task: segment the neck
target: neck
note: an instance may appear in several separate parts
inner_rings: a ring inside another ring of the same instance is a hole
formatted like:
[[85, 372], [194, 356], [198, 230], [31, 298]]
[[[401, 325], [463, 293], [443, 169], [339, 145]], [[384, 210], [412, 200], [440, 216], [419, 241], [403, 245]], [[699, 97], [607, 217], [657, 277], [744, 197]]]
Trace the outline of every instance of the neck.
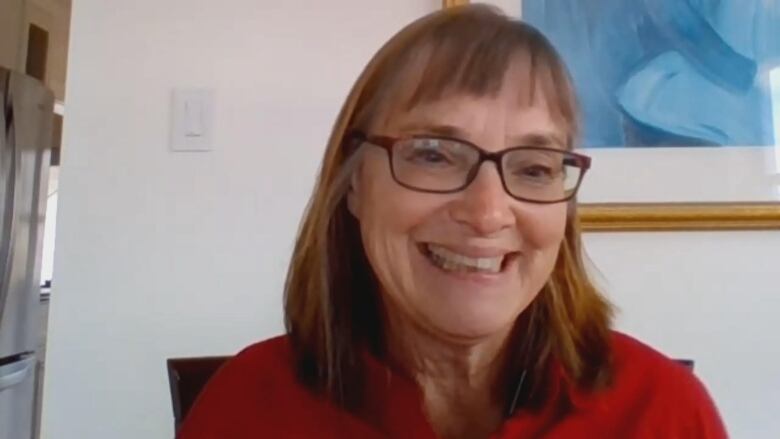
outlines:
[[434, 429], [441, 437], [454, 438], [486, 437], [501, 424], [503, 407], [502, 395], [497, 395], [495, 391], [497, 382], [501, 379], [505, 363], [505, 347], [511, 328], [487, 336], [464, 339], [431, 332], [407, 322], [391, 319], [387, 333], [391, 358], [410, 374], [421, 388], [424, 398], [425, 411]]

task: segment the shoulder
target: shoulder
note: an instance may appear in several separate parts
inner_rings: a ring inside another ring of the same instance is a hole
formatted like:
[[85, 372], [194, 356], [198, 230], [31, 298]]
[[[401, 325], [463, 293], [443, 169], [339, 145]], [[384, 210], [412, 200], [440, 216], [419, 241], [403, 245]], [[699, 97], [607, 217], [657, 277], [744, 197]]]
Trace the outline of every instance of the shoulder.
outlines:
[[288, 374], [292, 375], [291, 371], [293, 370], [294, 358], [290, 344], [287, 336], [278, 336], [251, 345], [243, 349], [234, 357], [227, 362], [219, 372], [219, 374], [227, 374], [248, 372], [255, 376], [259, 376], [258, 372], [271, 373]]
[[611, 339], [611, 343], [614, 367], [618, 373], [625, 373], [640, 372], [644, 374], [650, 371], [659, 374], [676, 374], [677, 372], [687, 370], [685, 368], [656, 349], [624, 333], [613, 331]]
[[628, 335], [615, 331], [612, 336], [613, 367], [615, 372], [613, 387], [615, 391], [626, 390], [632, 390], [644, 396], [654, 395], [660, 397], [672, 392], [679, 397], [687, 395], [694, 398], [706, 395], [704, 387], [689, 368], [668, 357], [652, 347]]
[[178, 437], [189, 438], [233, 437], [233, 430], [254, 431], [252, 421], [257, 419], [259, 413], [268, 413], [275, 405], [282, 406], [288, 403], [288, 399], [305, 393], [303, 389], [296, 381], [294, 372], [292, 352], [286, 337], [278, 337], [248, 346], [227, 362], [218, 370], [205, 387], [190, 411]]
[[711, 438], [727, 437], [720, 416], [706, 388], [690, 369], [642, 342], [625, 334], [614, 332], [611, 340], [613, 356], [614, 380], [611, 386], [600, 399], [607, 406], [617, 411], [632, 414], [637, 422], [647, 426], [653, 426], [654, 430], [665, 429], [662, 433], [676, 437]]
[[177, 439], [210, 439], [272, 437], [313, 437], [324, 438], [357, 437], [366, 438], [377, 437], [362, 423], [356, 422], [345, 412], [310, 390], [299, 381], [296, 372], [296, 360], [289, 337], [278, 337], [254, 344], [244, 349], [222, 367], [213, 377], [202, 392], [185, 420]]
[[293, 386], [297, 385], [294, 370], [294, 359], [287, 336], [280, 336], [250, 345], [242, 350], [222, 366], [210, 381], [204, 391], [208, 396], [208, 392], [252, 393], [256, 395], [260, 393], [252, 391], [262, 386], [262, 394], [267, 395], [280, 386]]

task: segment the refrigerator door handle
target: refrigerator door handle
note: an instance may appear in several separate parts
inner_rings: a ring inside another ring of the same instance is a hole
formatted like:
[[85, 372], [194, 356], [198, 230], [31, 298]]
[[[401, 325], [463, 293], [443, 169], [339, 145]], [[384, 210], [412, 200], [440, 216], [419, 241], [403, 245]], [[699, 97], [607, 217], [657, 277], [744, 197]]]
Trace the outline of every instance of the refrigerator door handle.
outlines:
[[[5, 213], [10, 215], [6, 225], [6, 230], [0, 230], [0, 245], [4, 246], [0, 248], [0, 252], [5, 253], [5, 260], [1, 261], [0, 272], [3, 275], [0, 278], [0, 319], [3, 318], [8, 291], [10, 287], [10, 275], [12, 266], [14, 238], [16, 217], [16, 189], [18, 166], [18, 152], [15, 140], [15, 136], [13, 99], [10, 95], [10, 75], [6, 84], [0, 84], [5, 87], [6, 91], [4, 94], [6, 102], [1, 102], [0, 111], [4, 112], [5, 126], [3, 130], [7, 127], [9, 131], [3, 133], [10, 141], [12, 160], [11, 158], [8, 187], [9, 189], [6, 195], [9, 198], [7, 206], [11, 208]], [[6, 242], [2, 242], [2, 236], [6, 237]]]
[[29, 355], [18, 361], [0, 367], [0, 392], [12, 387], [24, 381], [33, 369], [34, 368], [36, 359], [34, 355]]

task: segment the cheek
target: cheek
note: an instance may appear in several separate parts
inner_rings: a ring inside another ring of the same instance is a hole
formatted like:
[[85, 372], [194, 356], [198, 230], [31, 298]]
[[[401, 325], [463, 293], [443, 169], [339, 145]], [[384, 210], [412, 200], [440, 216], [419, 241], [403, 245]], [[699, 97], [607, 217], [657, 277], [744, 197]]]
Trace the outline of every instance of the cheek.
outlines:
[[392, 241], [399, 242], [425, 215], [425, 206], [415, 202], [414, 193], [405, 189], [394, 182], [385, 163], [381, 160], [373, 160], [365, 164], [359, 194], [359, 218], [364, 241], [371, 246], [380, 243], [387, 245]]
[[524, 221], [520, 221], [522, 238], [529, 252], [530, 257], [527, 261], [526, 269], [530, 270], [532, 276], [535, 280], [534, 284], [544, 284], [551, 273], [557, 259], [561, 244], [565, 235], [567, 216], [567, 204], [539, 206], [534, 212], [525, 215]]
[[525, 230], [523, 234], [526, 242], [536, 250], [546, 250], [557, 249], [562, 241], [565, 234], [568, 206], [562, 203], [561, 204], [543, 205], [538, 205], [533, 212], [525, 215], [525, 220], [519, 221]]
[[386, 163], [367, 163], [364, 172], [359, 194], [359, 218], [362, 240], [367, 257], [385, 292], [393, 296], [401, 296], [415, 289], [411, 253], [416, 250], [412, 236], [412, 231], [426, 220], [435, 209], [424, 194], [415, 193], [400, 186], [393, 181]]

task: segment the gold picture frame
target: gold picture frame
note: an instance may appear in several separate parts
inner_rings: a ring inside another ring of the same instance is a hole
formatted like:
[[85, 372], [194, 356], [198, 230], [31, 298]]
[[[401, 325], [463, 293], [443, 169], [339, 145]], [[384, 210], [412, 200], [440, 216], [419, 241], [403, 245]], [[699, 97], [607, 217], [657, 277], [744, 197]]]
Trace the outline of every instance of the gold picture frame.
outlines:
[[458, 6], [462, 5], [470, 3], [469, 2], [469, 0], [442, 0], [442, 4], [443, 8]]
[[659, 231], [704, 231], [727, 230], [780, 230], [780, 203], [606, 203], [601, 204], [583, 204], [578, 207], [579, 215], [583, 230], [594, 232]]
[[[665, 231], [728, 230], [780, 230], [780, 202], [760, 202], [752, 203], [743, 202], [739, 203], [614, 203], [582, 204], [577, 208], [583, 230], [593, 232]], [[442, 7], [446, 8], [468, 4], [470, 0], [443, 0]]]

